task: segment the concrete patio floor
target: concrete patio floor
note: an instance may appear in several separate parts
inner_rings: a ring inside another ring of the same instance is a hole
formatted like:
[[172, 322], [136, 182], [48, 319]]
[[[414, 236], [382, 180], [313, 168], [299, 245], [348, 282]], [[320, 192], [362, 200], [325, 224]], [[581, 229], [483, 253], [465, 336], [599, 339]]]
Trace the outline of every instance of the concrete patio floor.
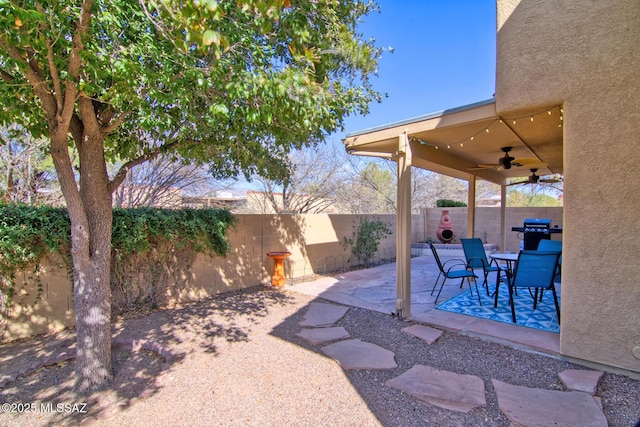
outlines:
[[[470, 316], [437, 310], [434, 303], [437, 291], [431, 296], [431, 292], [439, 271], [431, 254], [411, 258], [411, 314], [409, 320], [460, 333], [476, 336], [511, 345], [515, 347], [559, 356], [559, 334]], [[291, 290], [346, 305], [363, 308], [389, 314], [395, 311], [396, 291], [396, 263], [391, 263], [370, 268], [341, 273], [311, 281], [299, 283], [289, 286]], [[461, 289], [457, 280], [447, 280], [437, 303], [446, 301], [467, 289], [467, 284]], [[484, 304], [493, 305], [493, 300], [484, 294], [484, 289], [480, 288]], [[489, 281], [495, 280], [494, 276], [490, 274]], [[444, 263], [449, 257], [441, 257]]]

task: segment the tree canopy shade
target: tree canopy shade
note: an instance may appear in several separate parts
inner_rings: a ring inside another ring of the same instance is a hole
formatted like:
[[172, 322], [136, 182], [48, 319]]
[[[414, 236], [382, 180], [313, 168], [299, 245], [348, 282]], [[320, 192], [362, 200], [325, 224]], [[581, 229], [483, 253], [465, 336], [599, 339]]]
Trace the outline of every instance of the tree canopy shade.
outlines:
[[[368, 104], [379, 97], [369, 84], [369, 75], [375, 70], [380, 50], [357, 33], [357, 22], [376, 8], [375, 3], [356, 0], [186, 0], [142, 1], [129, 0], [0, 0], [0, 124], [18, 124], [35, 136], [46, 136], [70, 217], [77, 330], [76, 389], [82, 392], [105, 387], [110, 382], [110, 297], [109, 278], [112, 195], [131, 167], [163, 154], [188, 162], [207, 164], [215, 178], [259, 174], [274, 177], [286, 176], [286, 154], [293, 148], [316, 144], [327, 134], [341, 128], [346, 114], [367, 112]], [[123, 165], [112, 177], [107, 173], [107, 160]], [[77, 152], [79, 163], [77, 170], [71, 163], [69, 145]]]

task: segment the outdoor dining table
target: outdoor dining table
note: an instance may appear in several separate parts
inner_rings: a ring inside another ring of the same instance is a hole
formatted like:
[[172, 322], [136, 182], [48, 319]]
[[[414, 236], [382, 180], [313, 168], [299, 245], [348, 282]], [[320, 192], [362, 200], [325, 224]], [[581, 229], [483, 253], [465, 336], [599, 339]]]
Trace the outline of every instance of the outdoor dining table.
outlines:
[[[513, 269], [515, 262], [517, 262], [519, 254], [517, 253], [493, 253], [489, 255], [492, 259], [496, 259], [497, 261], [501, 261], [505, 262], [507, 268], [505, 270], [507, 282], [506, 281], [507, 286], [510, 286], [510, 281], [513, 274]], [[498, 291], [499, 283], [503, 280], [498, 280], [496, 286], [494, 294], [494, 307], [497, 307], [498, 301]]]
[[490, 257], [499, 261], [503, 261], [506, 263], [507, 267], [509, 273], [512, 273], [513, 269], [513, 265], [518, 259], [519, 254], [517, 253], [493, 253], [489, 255]]

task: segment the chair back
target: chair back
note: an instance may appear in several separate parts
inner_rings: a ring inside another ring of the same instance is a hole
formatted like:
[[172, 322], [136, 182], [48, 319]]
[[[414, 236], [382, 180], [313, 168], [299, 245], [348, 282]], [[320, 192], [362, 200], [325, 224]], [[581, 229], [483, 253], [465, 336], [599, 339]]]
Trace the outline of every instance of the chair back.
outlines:
[[560, 253], [551, 251], [544, 251], [524, 250], [519, 253], [518, 260], [515, 267], [513, 282], [513, 287], [536, 288], [553, 288], [553, 282]]
[[483, 243], [480, 238], [462, 238], [461, 241], [466, 260], [469, 267], [473, 269], [480, 269], [484, 268], [489, 265]]
[[442, 263], [440, 259], [436, 249], [432, 243], [430, 242], [428, 242], [434, 257], [438, 266], [440, 270], [440, 272], [445, 273], [445, 271]]
[[[557, 240], [541, 239], [538, 245], [537, 251], [543, 251], [562, 252], [562, 240]], [[562, 265], [562, 256], [561, 253], [558, 262], [559, 265]]]

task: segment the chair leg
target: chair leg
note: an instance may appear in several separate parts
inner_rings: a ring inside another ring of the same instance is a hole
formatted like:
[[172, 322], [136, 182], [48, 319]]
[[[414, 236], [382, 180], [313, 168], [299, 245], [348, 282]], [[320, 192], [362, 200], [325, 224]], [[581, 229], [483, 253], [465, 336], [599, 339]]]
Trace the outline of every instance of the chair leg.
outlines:
[[554, 285], [551, 289], [552, 291], [553, 296], [556, 309], [556, 311], [558, 318], [558, 322], [560, 325], [560, 310], [556, 292], [555, 287]]
[[431, 297], [433, 294], [433, 293], [435, 290], [440, 277], [441, 277], [442, 273], [438, 273], [440, 274], [438, 275], [436, 280], [434, 284], [434, 286], [431, 292]]
[[469, 287], [471, 295], [472, 295], [471, 286], [471, 282], [472, 278], [476, 289], [480, 306], [482, 306], [482, 304], [479, 290], [478, 289], [477, 282], [475, 278], [470, 277], [468, 278], [467, 278], [469, 282]]
[[513, 298], [514, 288], [509, 284], [508, 289], [509, 287], [509, 302], [511, 306], [512, 318], [513, 323], [517, 323], [516, 319], [515, 306]]
[[484, 285], [486, 289], [487, 295], [488, 296], [490, 296], [490, 294], [488, 286], [488, 277], [489, 273], [486, 271], [484, 271]]
[[434, 302], [434, 306], [436, 305], [439, 297], [446, 281], [446, 276], [443, 281], [437, 294], [436, 298]]
[[[462, 288], [464, 283], [465, 278], [463, 278], [462, 277], [461, 282], [460, 288]], [[470, 285], [470, 281], [469, 284], [470, 295], [473, 296], [473, 292]], [[468, 281], [471, 278], [467, 278]]]

